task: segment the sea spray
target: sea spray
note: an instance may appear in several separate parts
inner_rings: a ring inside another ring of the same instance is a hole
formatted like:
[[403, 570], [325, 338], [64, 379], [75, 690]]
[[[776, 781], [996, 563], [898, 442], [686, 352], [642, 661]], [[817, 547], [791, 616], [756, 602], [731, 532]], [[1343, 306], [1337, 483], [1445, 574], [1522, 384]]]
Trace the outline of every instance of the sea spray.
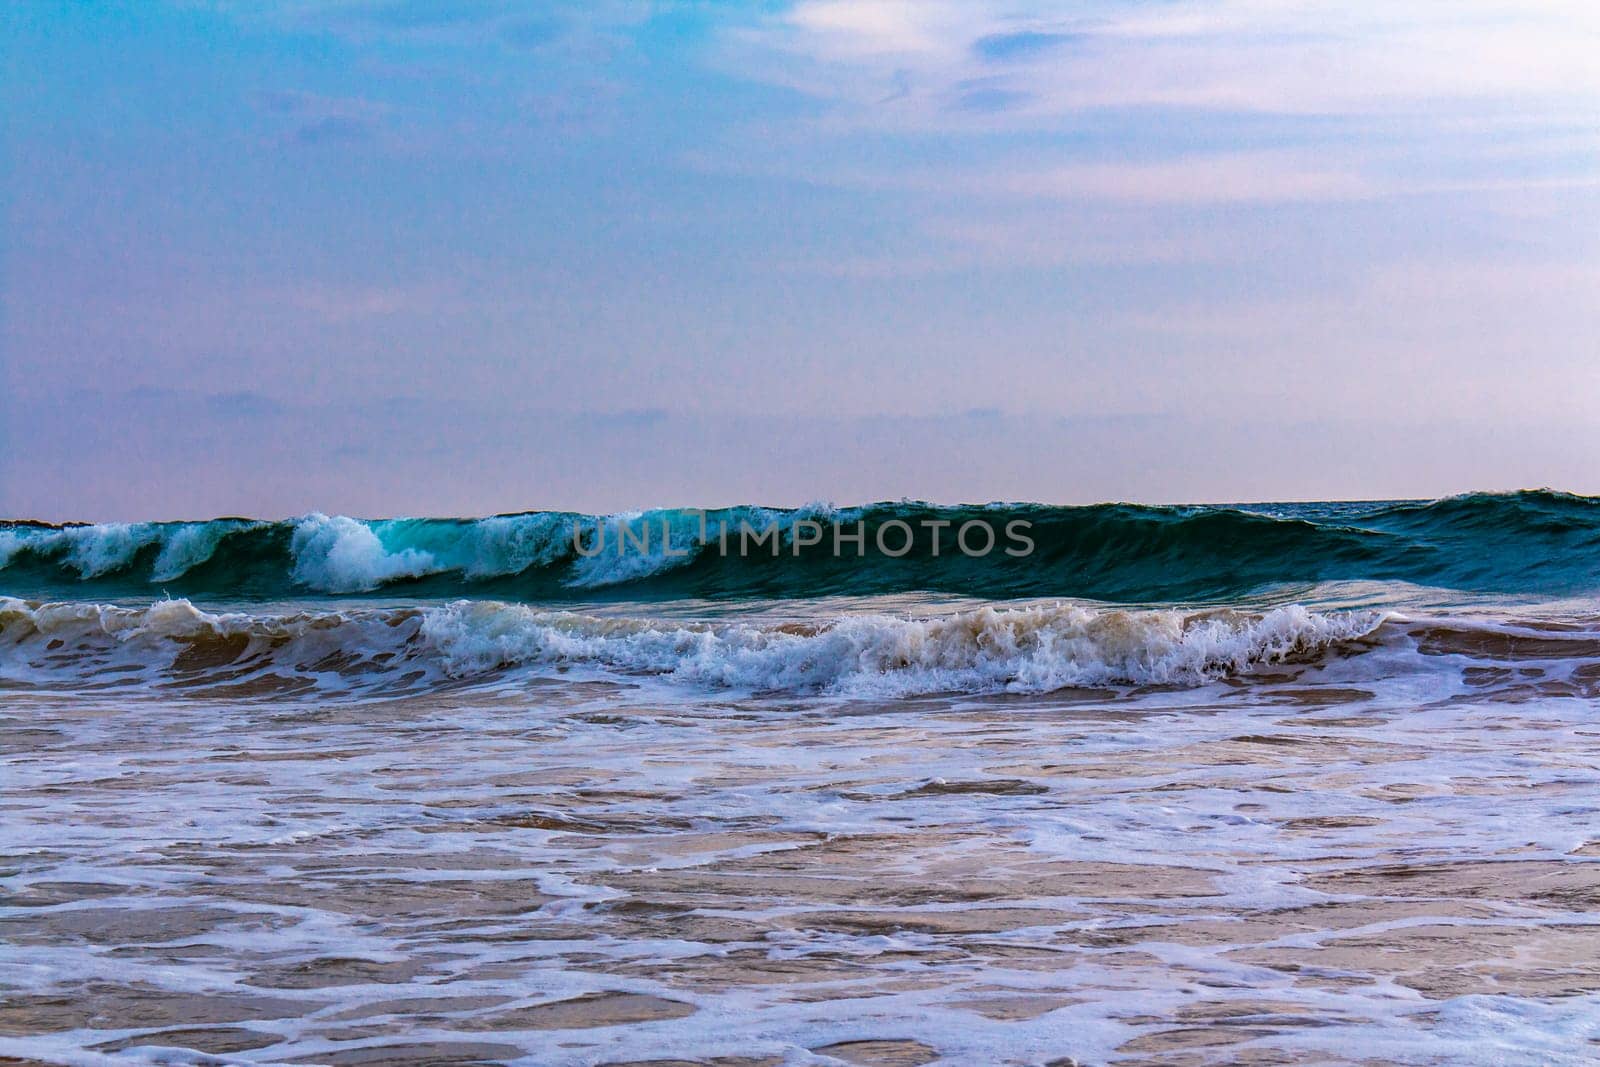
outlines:
[[624, 676], [648, 676], [700, 687], [885, 696], [948, 692], [1047, 692], [1068, 687], [1108, 685], [1194, 685], [1248, 673], [1259, 666], [1322, 655], [1338, 644], [1372, 634], [1385, 616], [1371, 611], [1319, 613], [1295, 605], [1262, 612], [1093, 609], [1071, 604], [989, 607], [919, 618], [879, 613], [848, 614], [806, 622], [686, 620], [544, 611], [496, 601], [465, 601], [415, 608], [266, 613], [205, 611], [184, 600], [161, 600], [143, 608], [83, 603], [34, 604], [5, 597], [0, 600], [0, 679], [57, 685], [203, 685], [208, 679], [238, 688], [255, 679], [268, 694], [285, 683], [361, 694], [443, 685], [521, 670], [539, 672], [584, 668]]
[[42, 599], [147, 596], [159, 590], [192, 597], [263, 601], [364, 595], [436, 599], [479, 597], [528, 602], [582, 601], [600, 597], [641, 601], [884, 595], [921, 591], [992, 599], [1062, 597], [1130, 603], [1237, 602], [1269, 588], [1339, 581], [1399, 582], [1472, 592], [1543, 597], [1588, 594], [1600, 589], [1600, 500], [1533, 490], [1514, 494], [1478, 494], [1431, 502], [1160, 507], [1122, 504], [1070, 507], [1029, 504], [942, 506], [910, 502], [856, 507], [668, 509], [599, 516], [544, 511], [477, 519], [362, 519], [316, 513], [292, 520], [117, 524], [60, 527], [23, 523], [0, 524], [0, 592]]

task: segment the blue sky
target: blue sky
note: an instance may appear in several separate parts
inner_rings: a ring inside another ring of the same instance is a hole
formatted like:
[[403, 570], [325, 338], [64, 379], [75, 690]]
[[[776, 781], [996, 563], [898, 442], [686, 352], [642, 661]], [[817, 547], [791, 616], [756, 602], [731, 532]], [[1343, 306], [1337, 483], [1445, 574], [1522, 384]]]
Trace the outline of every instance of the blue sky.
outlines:
[[1585, 1], [1368, 4], [1242, 0], [1088, 2], [509, 3], [427, 0], [55, 4], [27, 1], [5, 11], [4, 457], [0, 512], [72, 519], [337, 510], [400, 513], [861, 498], [1215, 499], [1415, 495], [1544, 483], [1594, 492], [1600, 350], [1600, 9]]

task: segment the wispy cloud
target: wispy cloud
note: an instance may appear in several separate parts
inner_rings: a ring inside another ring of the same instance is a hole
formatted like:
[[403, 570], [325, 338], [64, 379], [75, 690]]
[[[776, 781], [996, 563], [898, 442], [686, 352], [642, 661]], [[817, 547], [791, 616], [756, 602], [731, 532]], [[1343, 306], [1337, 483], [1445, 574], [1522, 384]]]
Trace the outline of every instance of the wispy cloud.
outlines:
[[511, 10], [506, 3], [493, 0], [377, 0], [366, 3], [343, 2], [335, 10], [335, 16], [349, 22], [406, 30], [425, 30], [481, 23], [501, 17]]
[[462, 47], [496, 45], [519, 49], [542, 48], [560, 42], [586, 47], [598, 40], [614, 39], [619, 31], [639, 24], [651, 16], [652, 6], [633, 0], [542, 0], [535, 4], [511, 0], [279, 0], [279, 5], [262, 5], [260, 10], [241, 14], [269, 17], [269, 11], [305, 30], [333, 31], [359, 42], [393, 40]]
[[1426, 102], [1551, 99], [1594, 101], [1600, 94], [1600, 67], [1591, 60], [1600, 41], [1600, 7], [1560, 0], [1526, 3], [1493, 0], [1420, 6], [1347, 5], [1320, 0], [1271, 6], [1248, 0], [1214, 2], [1035, 4], [1025, 21], [994, 0], [899, 2], [895, 0], [804, 0], [743, 37], [751, 76], [768, 78], [823, 98], [863, 107], [882, 99], [881, 87], [894, 70], [908, 71], [922, 89], [920, 109], [907, 105], [869, 120], [894, 125], [935, 118], [951, 88], [999, 62], [1011, 62], [1026, 80], [1016, 88], [1039, 101], [1029, 114], [1037, 120], [1088, 108], [1155, 106], [1238, 109], [1297, 114], [1349, 113], [1384, 114]]
[[1382, 188], [1352, 169], [1345, 169], [1334, 161], [1309, 157], [1304, 153], [1276, 152], [1247, 152], [1138, 164], [1112, 163], [1079, 164], [985, 176], [982, 183], [991, 190], [1041, 198], [1167, 204], [1276, 203], [1367, 199], [1379, 194]]
[[972, 45], [973, 52], [980, 58], [992, 62], [1008, 62], [1030, 60], [1045, 56], [1072, 42], [1088, 40], [1088, 35], [1083, 33], [1048, 32], [1036, 30], [992, 33], [978, 38]]
[[[86, 381], [181, 386], [215, 426], [272, 414], [258, 397], [319, 396], [348, 414], [372, 393], [428, 396], [447, 435], [489, 434], [470, 406], [532, 397], [566, 413], [661, 407], [663, 439], [683, 411], [924, 412], [1027, 405], [1042, 412], [1415, 410], [1464, 418], [1559, 408], [1577, 422], [1600, 405], [1594, 263], [1600, 263], [1600, 6], [1592, 0], [1481, 0], [1385, 5], [1312, 0], [563, 0], [482, 4], [444, 0], [280, 0], [259, 4], [152, 1], [139, 7], [139, 48], [113, 38], [94, 5], [58, 4], [28, 23], [19, 84], [51, 106], [17, 115], [4, 347], [16, 381], [41, 391]], [[371, 413], [371, 434], [329, 446], [415, 439], [416, 412], [387, 406]], [[961, 448], [939, 470], [998, 454], [985, 488], [1001, 492], [1017, 452]], [[543, 454], [518, 445], [507, 462], [544, 493]], [[731, 439], [727, 471], [748, 466], [748, 434]], [[31, 475], [46, 498], [77, 473]], [[613, 503], [676, 475], [652, 469]], [[274, 460], [286, 485], [315, 462]], [[1259, 454], [1249, 443], [1223, 457], [1248, 470]], [[506, 486], [485, 474], [484, 497], [503, 507]]]
[[[1232, 206], [1337, 206], [1419, 196], [1491, 196], [1520, 189], [1580, 189], [1600, 181], [1600, 144], [1581, 131], [1600, 107], [1600, 5], [1574, 0], [1468, 0], [1446, 5], [1352, 5], [1325, 0], [1270, 5], [1256, 0], [1039, 0], [1021, 6], [1004, 0], [801, 0], [720, 38], [718, 55], [726, 70], [801, 94], [812, 106], [804, 117], [775, 132], [771, 125], [711, 166], [830, 187], [912, 195], [899, 208], [926, 234], [933, 219], [963, 217], [977, 227], [994, 219], [994, 203], [1034, 203], [1042, 227], [1059, 205], [1201, 213]], [[970, 253], [935, 241], [909, 261], [970, 262]], [[879, 258], [841, 257], [840, 261], [874, 272]], [[1036, 254], [1009, 243], [1027, 263]]]
[[997, 113], [1019, 108], [1033, 99], [1032, 94], [1005, 87], [1005, 83], [992, 79], [977, 79], [956, 85], [952, 99], [948, 106], [949, 110], [980, 113]]
[[286, 137], [288, 143], [307, 146], [367, 141], [374, 137], [386, 108], [369, 100], [347, 97], [332, 97], [297, 91], [273, 90], [256, 94], [257, 103], [269, 113], [286, 117], [293, 124]]
[[306, 284], [255, 295], [258, 301], [297, 311], [329, 324], [343, 324], [378, 318], [388, 318], [405, 314], [417, 317], [442, 315], [460, 305], [460, 300], [438, 285], [381, 285]]
[[508, 43], [519, 48], [537, 48], [545, 46], [561, 38], [571, 28], [562, 20], [552, 16], [543, 16], [517, 19], [503, 24], [500, 28], [500, 37]]

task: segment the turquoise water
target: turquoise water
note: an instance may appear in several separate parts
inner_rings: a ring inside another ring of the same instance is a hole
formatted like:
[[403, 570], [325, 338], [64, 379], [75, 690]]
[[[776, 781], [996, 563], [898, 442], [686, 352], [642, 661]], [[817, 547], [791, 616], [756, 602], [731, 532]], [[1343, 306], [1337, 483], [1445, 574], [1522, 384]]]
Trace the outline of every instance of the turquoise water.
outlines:
[[390, 599], [472, 597], [524, 602], [877, 596], [921, 592], [980, 598], [1077, 598], [1126, 603], [1226, 602], [1258, 597], [1278, 587], [1335, 582], [1402, 583], [1469, 594], [1544, 599], [1581, 596], [1600, 590], [1600, 499], [1541, 490], [1426, 501], [1197, 506], [991, 504], [978, 506], [885, 503], [849, 508], [665, 510], [606, 516], [537, 512], [481, 518], [356, 519], [318, 514], [295, 519], [52, 526], [12, 522], [0, 525], [0, 592], [35, 599], [172, 596], [273, 601], [359, 596]]
[[[1407, 1063], [1590, 1064], [1600, 1036], [1597, 900], [1600, 808], [1600, 501], [1548, 491], [1418, 502], [1181, 507], [904, 504], [694, 512], [363, 521], [342, 517], [56, 527], [11, 523], [0, 530], [0, 857], [0, 1055], [29, 1062], [490, 1063], [600, 1067], [663, 1062], [809, 1064]], [[739, 550], [741, 525], [780, 536]], [[1033, 551], [1007, 556], [1020, 521]]]

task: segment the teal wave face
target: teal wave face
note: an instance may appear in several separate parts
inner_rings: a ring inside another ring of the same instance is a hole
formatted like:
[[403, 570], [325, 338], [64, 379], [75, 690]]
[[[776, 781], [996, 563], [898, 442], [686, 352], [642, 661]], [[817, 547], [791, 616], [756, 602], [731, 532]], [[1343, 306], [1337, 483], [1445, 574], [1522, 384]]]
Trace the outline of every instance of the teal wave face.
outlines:
[[861, 596], [924, 592], [980, 597], [1066, 597], [1135, 603], [1227, 600], [1279, 585], [1348, 581], [1387, 581], [1474, 592], [1537, 596], [1577, 596], [1600, 590], [1600, 500], [1541, 490], [1507, 494], [1473, 494], [1436, 501], [1167, 507], [1115, 504], [1090, 506], [877, 504], [854, 508], [667, 510], [610, 516], [539, 512], [474, 519], [356, 519], [318, 514], [285, 521], [221, 519], [205, 522], [64, 526], [0, 522], [0, 592], [27, 597], [182, 595], [266, 600], [369, 595], [557, 600]]

